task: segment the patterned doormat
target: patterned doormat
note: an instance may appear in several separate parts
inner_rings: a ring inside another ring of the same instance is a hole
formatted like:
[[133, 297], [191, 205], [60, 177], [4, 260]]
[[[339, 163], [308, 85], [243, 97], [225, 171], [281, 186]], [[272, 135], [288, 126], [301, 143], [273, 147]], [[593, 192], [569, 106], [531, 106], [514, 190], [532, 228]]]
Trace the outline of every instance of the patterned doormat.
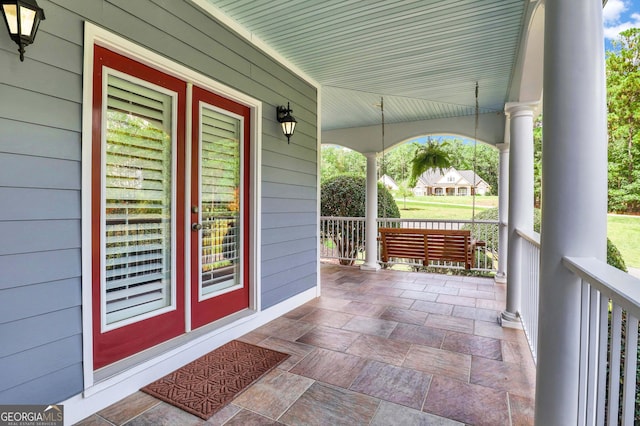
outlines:
[[232, 400], [243, 390], [286, 359], [290, 355], [234, 340], [141, 389], [144, 392], [206, 420]]

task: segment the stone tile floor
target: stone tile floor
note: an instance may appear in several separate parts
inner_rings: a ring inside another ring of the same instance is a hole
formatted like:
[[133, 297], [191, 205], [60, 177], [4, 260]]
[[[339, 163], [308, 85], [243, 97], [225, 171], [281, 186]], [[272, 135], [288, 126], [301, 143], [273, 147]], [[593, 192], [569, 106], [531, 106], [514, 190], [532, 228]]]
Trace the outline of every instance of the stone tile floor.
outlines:
[[79, 425], [268, 425], [275, 424], [298, 425], [533, 425], [535, 368], [523, 331], [501, 328], [495, 320], [505, 304], [505, 287], [490, 279], [395, 271], [362, 272], [357, 268], [323, 264], [321, 269], [322, 281], [322, 296], [244, 336], [240, 340], [291, 354], [290, 358], [247, 389], [231, 403], [206, 422], [141, 392], [136, 393], [82, 421]]

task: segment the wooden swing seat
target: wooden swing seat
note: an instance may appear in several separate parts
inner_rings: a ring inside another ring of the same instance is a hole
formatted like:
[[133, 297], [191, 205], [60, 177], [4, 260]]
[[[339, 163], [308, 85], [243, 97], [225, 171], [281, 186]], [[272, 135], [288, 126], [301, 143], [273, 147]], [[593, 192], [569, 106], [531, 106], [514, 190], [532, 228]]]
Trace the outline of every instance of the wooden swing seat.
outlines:
[[474, 253], [477, 246], [484, 246], [484, 242], [473, 240], [469, 230], [416, 229], [404, 228], [380, 228], [379, 232], [382, 245], [381, 256], [382, 263], [388, 263], [391, 258], [420, 260], [424, 266], [428, 266], [430, 261], [443, 261], [464, 263], [466, 270], [471, 269], [474, 259]]

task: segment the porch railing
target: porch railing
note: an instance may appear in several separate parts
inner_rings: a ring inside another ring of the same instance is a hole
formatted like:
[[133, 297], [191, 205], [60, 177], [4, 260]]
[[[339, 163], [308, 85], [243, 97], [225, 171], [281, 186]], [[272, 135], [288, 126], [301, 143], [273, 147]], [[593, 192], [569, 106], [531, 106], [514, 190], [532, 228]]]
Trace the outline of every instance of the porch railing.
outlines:
[[534, 232], [532, 236], [520, 230], [515, 231], [521, 240], [521, 247], [520, 258], [522, 275], [521, 280], [521, 298], [520, 317], [532, 354], [533, 358], [537, 363], [538, 331], [539, 291], [540, 246], [540, 235]]
[[364, 262], [365, 258], [364, 248], [365, 246], [365, 218], [343, 217], [321, 217], [320, 222], [321, 248], [320, 257], [326, 259], [333, 259], [345, 262], [355, 262], [359, 263]]
[[638, 344], [640, 309], [640, 280], [629, 275], [594, 258], [581, 258], [565, 257], [563, 260], [566, 267], [582, 279], [580, 389], [579, 424], [592, 425], [614, 424], [633, 425], [640, 415], [637, 399], [640, 395], [638, 363]]
[[[484, 241], [485, 245], [476, 249], [475, 261], [472, 270], [490, 272], [497, 272], [498, 262], [498, 222], [487, 220], [447, 220], [425, 219], [388, 219], [377, 219], [378, 227], [394, 227], [428, 229], [440, 229], [455, 230], [466, 229], [470, 230], [473, 238]], [[321, 233], [321, 258], [341, 260], [345, 263], [362, 263], [365, 259], [365, 218], [339, 217], [321, 217], [320, 229]], [[464, 265], [448, 262], [433, 262], [429, 266], [440, 268], [452, 268], [459, 269], [464, 267]], [[405, 261], [396, 263], [417, 267], [422, 265], [418, 262]], [[375, 257], [380, 260], [380, 248], [378, 244], [378, 252]]]

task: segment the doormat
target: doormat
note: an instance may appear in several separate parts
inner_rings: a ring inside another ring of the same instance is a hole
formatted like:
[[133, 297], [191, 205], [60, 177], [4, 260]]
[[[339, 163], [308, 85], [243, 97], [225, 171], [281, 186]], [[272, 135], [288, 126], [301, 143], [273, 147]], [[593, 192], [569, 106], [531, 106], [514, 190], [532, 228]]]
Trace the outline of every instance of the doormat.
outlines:
[[192, 414], [206, 420], [232, 400], [246, 388], [290, 356], [290, 355], [235, 340], [228, 343], [141, 389], [142, 391]]

